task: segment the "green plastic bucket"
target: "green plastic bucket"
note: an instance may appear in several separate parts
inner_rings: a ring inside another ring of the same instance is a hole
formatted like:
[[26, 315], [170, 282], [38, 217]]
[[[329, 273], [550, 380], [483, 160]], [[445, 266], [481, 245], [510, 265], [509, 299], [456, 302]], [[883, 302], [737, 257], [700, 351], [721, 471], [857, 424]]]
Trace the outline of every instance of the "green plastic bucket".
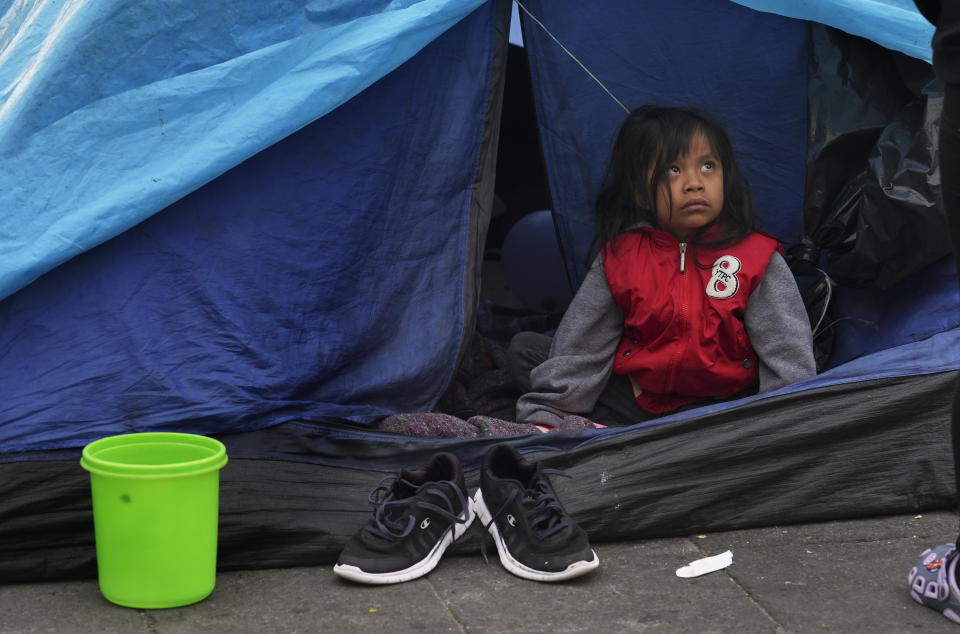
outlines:
[[113, 603], [129, 607], [153, 609], [182, 606], [202, 600], [212, 592], [215, 584], [218, 525], [219, 471], [227, 462], [226, 449], [219, 441], [199, 435], [175, 433], [137, 433], [104, 438], [87, 445], [82, 451], [81, 466], [90, 472], [99, 584], [102, 595]]

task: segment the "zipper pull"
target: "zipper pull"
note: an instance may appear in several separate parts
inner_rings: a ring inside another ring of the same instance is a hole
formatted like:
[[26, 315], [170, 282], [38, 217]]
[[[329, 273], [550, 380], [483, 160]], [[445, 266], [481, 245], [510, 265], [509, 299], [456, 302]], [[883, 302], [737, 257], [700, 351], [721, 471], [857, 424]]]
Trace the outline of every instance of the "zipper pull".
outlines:
[[684, 242], [679, 243], [680, 253], [680, 272], [685, 272], [685, 255], [687, 244]]

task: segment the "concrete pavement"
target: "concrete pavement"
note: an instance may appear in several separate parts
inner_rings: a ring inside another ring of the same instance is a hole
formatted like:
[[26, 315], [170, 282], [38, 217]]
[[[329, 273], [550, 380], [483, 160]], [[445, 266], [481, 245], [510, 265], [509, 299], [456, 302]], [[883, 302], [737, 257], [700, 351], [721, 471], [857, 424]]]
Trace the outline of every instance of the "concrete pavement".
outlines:
[[[478, 555], [448, 554], [428, 577], [386, 587], [359, 586], [334, 577], [331, 566], [219, 573], [214, 594], [198, 604], [167, 610], [138, 610], [114, 606], [101, 597], [95, 580], [0, 586], [0, 630], [3, 634], [51, 632], [141, 633], [390, 632], [900, 632], [914, 630], [960, 632], [960, 627], [909, 599], [906, 582], [908, 570], [924, 547], [956, 539], [958, 517], [949, 511], [858, 520], [764, 528], [646, 541], [595, 544], [601, 563], [598, 571], [577, 580], [552, 585], [517, 579], [501, 567], [491, 542], [489, 565]], [[729, 550], [733, 552], [733, 566], [692, 580], [679, 578], [674, 571], [690, 561]]]

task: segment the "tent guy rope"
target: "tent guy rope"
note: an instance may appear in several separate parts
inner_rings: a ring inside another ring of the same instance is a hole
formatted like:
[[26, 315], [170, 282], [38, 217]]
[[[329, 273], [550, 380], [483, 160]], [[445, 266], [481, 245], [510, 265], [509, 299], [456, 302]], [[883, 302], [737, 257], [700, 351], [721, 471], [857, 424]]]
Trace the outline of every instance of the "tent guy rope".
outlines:
[[554, 41], [574, 62], [578, 64], [589, 77], [598, 84], [615, 103], [629, 115], [630, 111], [599, 79], [567, 48], [561, 43], [557, 37], [547, 29], [545, 25], [532, 14], [521, 2], [517, 1], [516, 5]]

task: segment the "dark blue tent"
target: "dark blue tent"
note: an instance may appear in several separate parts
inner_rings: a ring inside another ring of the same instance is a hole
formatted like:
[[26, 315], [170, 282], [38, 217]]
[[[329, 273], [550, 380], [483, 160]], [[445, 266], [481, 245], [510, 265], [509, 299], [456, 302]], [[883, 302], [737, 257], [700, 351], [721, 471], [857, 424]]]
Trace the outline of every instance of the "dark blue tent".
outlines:
[[[7, 2], [0, 23], [0, 198], [0, 522], [0, 580], [22, 580], [92, 574], [94, 559], [89, 490], [78, 454], [93, 439], [136, 431], [182, 431], [216, 436], [226, 442], [231, 461], [222, 474], [220, 564], [232, 568], [328, 562], [366, 515], [366, 491], [385, 473], [444, 448], [458, 453], [472, 477], [482, 451], [497, 439], [448, 440], [403, 437], [368, 427], [390, 413], [435, 409], [467, 359], [481, 307], [481, 267], [494, 204], [510, 3], [457, 0], [290, 2], [268, 9], [252, 0], [209, 9], [180, 1], [154, 7], [114, 0], [77, 8]], [[832, 354], [823, 374], [782, 390], [624, 428], [510, 438], [576, 476], [558, 485], [596, 540], [918, 510], [953, 504], [947, 414], [959, 362], [956, 283], [936, 199], [937, 166], [929, 132], [940, 98], [928, 64], [930, 28], [906, 1], [869, 2], [837, 15], [830, 0], [806, 3], [803, 15], [789, 2], [612, 2], [588, 11], [571, 0], [529, 0], [521, 13], [532, 91], [558, 240], [572, 287], [580, 280], [590, 236], [590, 202], [625, 105], [684, 102], [711, 110], [730, 129], [768, 230], [790, 245], [806, 237], [824, 249], [819, 263], [840, 281], [831, 304]]]

